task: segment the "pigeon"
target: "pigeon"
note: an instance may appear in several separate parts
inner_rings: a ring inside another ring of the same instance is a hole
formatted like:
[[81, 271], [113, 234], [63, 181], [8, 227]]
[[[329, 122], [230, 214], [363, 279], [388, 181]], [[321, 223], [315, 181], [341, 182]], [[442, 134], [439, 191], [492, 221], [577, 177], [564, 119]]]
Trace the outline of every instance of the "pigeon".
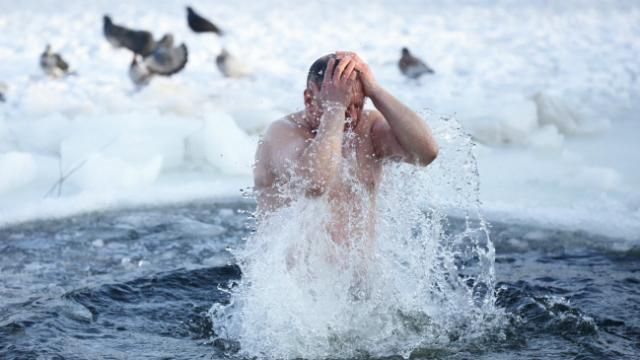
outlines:
[[157, 42], [157, 46], [149, 56], [144, 58], [144, 63], [151, 73], [166, 76], [170, 76], [180, 71], [185, 67], [188, 60], [188, 51], [186, 45], [183, 43], [176, 47], [174, 47], [174, 39], [172, 34], [165, 34], [161, 40]]
[[402, 74], [412, 79], [417, 79], [425, 74], [433, 74], [434, 72], [431, 68], [418, 58], [412, 55], [406, 47], [402, 49], [402, 56], [398, 63], [399, 68]]
[[47, 43], [45, 50], [40, 57], [40, 66], [44, 72], [48, 75], [52, 77], [61, 77], [65, 75], [70, 74], [69, 70], [69, 66], [67, 62], [58, 54], [51, 51], [51, 46]]
[[134, 30], [114, 24], [108, 15], [104, 15], [103, 20], [103, 32], [107, 40], [116, 48], [123, 47], [129, 49], [135, 54], [145, 57], [151, 55], [156, 46], [153, 36], [149, 31]]
[[138, 55], [134, 53], [134, 56], [129, 68], [129, 76], [131, 80], [136, 86], [140, 87], [145, 86], [149, 84], [153, 75], [153, 74], [148, 68], [144, 62], [138, 62]]
[[8, 90], [8, 86], [5, 83], [1, 82], [0, 83], [0, 102], [5, 102], [6, 100], [5, 94], [6, 94]]
[[216, 64], [221, 73], [226, 77], [234, 78], [238, 78], [243, 77], [249, 75], [249, 71], [236, 57], [229, 53], [226, 49], [222, 49], [221, 53], [216, 57]]
[[197, 33], [212, 32], [220, 36], [223, 35], [223, 31], [218, 27], [208, 20], [197, 13], [192, 8], [188, 6], [187, 9], [187, 20], [188, 24], [192, 31]]

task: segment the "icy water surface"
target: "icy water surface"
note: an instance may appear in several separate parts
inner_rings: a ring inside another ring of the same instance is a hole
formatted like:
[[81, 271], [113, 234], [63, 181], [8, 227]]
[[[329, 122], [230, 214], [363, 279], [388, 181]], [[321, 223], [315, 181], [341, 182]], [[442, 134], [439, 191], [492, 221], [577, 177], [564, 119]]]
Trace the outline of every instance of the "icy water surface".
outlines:
[[[213, 304], [227, 301], [226, 283], [242, 276], [228, 249], [237, 246], [247, 234], [248, 213], [253, 210], [253, 203], [201, 203], [162, 208], [149, 208], [90, 214], [59, 220], [33, 222], [0, 229], [0, 359], [216, 359], [233, 357], [221, 342], [213, 341], [212, 325], [208, 312]], [[606, 358], [637, 358], [640, 351], [640, 248], [624, 241], [517, 225], [493, 224], [491, 231], [496, 248], [497, 306], [505, 311], [505, 327], [495, 334], [467, 344], [457, 344], [455, 336], [450, 337], [450, 345], [414, 350], [413, 358], [448, 359], [484, 358], [488, 359], [559, 358], [599, 359]]]

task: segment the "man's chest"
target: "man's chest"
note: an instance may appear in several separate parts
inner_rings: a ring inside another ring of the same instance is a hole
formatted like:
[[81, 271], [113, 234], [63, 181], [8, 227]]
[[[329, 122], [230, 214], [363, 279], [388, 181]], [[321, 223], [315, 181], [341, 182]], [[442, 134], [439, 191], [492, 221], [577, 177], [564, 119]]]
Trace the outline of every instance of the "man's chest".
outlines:
[[375, 156], [372, 146], [368, 143], [362, 141], [355, 144], [351, 144], [347, 143], [343, 144], [342, 155], [339, 171], [339, 175], [334, 180], [330, 192], [336, 194], [343, 194], [367, 192], [371, 192], [375, 190], [381, 173], [381, 164]]

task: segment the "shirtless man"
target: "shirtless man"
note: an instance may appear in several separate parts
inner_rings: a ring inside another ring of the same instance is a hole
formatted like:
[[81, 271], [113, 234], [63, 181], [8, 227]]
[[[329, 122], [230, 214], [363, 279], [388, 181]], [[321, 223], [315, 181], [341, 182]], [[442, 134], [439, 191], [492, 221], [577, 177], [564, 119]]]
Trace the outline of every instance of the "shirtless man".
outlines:
[[[257, 150], [254, 177], [258, 203], [258, 216], [265, 216], [299, 197], [327, 197], [331, 214], [331, 221], [328, 228], [333, 241], [339, 244], [346, 244], [354, 231], [364, 234], [366, 241], [374, 241], [375, 200], [384, 160], [402, 161], [423, 166], [430, 164], [437, 157], [438, 147], [426, 122], [413, 111], [394, 97], [377, 83], [367, 64], [356, 53], [340, 51], [320, 58], [310, 67], [306, 88], [303, 93], [305, 109], [287, 116], [271, 124]], [[370, 98], [377, 111], [362, 111], [366, 96]]]

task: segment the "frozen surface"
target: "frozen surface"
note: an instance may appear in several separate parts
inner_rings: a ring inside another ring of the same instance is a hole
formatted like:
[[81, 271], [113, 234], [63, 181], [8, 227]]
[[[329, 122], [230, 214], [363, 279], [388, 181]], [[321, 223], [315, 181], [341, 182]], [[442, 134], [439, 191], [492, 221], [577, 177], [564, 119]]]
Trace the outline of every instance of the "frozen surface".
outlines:
[[[383, 85], [427, 118], [453, 114], [476, 141], [482, 200], [490, 218], [538, 223], [632, 239], [640, 239], [640, 177], [638, 131], [640, 52], [640, 5], [635, 1], [489, 2], [404, 1], [299, 3], [294, 1], [213, 3], [201, 1], [191, 4], [227, 31], [225, 38], [190, 33], [186, 25], [184, 3], [176, 1], [67, 1], [62, 8], [59, 1], [0, 1], [0, 81], [8, 84], [7, 103], [0, 103], [0, 223], [127, 205], [175, 202], [201, 198], [239, 196], [240, 190], [251, 185], [251, 163], [260, 132], [274, 119], [302, 108], [302, 92], [307, 66], [320, 55], [339, 49], [351, 49], [363, 55]], [[101, 35], [101, 16], [108, 12], [116, 23], [152, 30], [157, 38], [169, 30], [190, 48], [189, 63], [184, 71], [170, 79], [155, 79], [148, 88], [136, 92], [126, 75], [131, 56], [125, 51], [113, 49]], [[62, 54], [79, 75], [60, 80], [44, 79], [36, 61], [47, 43]], [[402, 46], [407, 46], [429, 63], [437, 73], [418, 82], [405, 80], [395, 66]], [[223, 45], [244, 62], [253, 75], [240, 79], [226, 79], [216, 70], [215, 57]], [[55, 183], [68, 174], [60, 187]]]

